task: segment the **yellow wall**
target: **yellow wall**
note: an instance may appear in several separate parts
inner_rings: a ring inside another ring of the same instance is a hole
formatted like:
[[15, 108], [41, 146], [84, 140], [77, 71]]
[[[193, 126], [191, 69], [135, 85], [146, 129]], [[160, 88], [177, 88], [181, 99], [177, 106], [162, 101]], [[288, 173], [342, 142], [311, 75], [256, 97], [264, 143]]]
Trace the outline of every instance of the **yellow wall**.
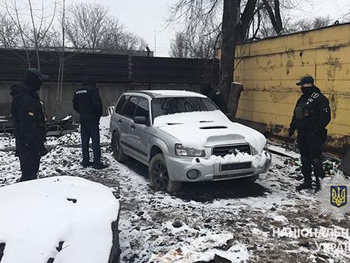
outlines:
[[329, 99], [332, 112], [332, 121], [327, 127], [330, 136], [328, 145], [336, 147], [347, 147], [350, 143], [350, 32], [350, 23], [326, 28], [278, 37], [250, 43], [237, 47], [236, 54], [234, 80], [243, 84], [244, 88], [240, 99], [237, 117], [243, 119], [267, 124], [269, 129], [275, 134], [285, 136], [286, 130], [289, 126], [296, 101], [301, 94], [300, 89], [295, 84], [303, 75], [312, 75], [315, 79], [315, 83]]

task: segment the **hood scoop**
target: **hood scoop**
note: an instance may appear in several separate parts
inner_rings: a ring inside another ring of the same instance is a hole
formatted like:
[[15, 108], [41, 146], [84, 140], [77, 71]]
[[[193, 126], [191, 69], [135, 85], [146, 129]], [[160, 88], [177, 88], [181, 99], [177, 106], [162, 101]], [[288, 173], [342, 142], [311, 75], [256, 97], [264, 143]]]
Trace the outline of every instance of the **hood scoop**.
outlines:
[[213, 129], [227, 129], [227, 127], [225, 126], [208, 126], [204, 127], [200, 127], [200, 129], [208, 130]]
[[165, 123], [168, 125], [179, 125], [184, 123]]

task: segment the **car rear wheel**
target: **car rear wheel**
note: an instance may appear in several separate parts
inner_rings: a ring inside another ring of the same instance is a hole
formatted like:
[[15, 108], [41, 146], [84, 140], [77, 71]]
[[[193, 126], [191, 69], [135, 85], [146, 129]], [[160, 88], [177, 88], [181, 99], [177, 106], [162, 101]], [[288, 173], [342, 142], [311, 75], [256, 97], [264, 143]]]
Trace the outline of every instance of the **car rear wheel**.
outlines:
[[128, 157], [123, 151], [120, 142], [120, 137], [118, 132], [114, 132], [113, 136], [112, 137], [111, 145], [112, 145], [113, 156], [117, 161], [122, 163], [128, 159]]
[[158, 190], [166, 191], [170, 193], [176, 192], [180, 190], [181, 186], [181, 182], [173, 181], [170, 179], [168, 171], [165, 160], [163, 154], [156, 154], [151, 160], [149, 171], [150, 186], [155, 189]]

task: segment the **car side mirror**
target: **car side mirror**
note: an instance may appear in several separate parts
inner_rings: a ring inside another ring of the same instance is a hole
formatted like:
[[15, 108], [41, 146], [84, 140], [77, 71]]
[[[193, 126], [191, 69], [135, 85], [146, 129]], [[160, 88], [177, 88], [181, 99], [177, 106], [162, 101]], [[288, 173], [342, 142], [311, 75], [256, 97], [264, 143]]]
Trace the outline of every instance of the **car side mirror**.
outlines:
[[136, 124], [140, 124], [147, 125], [147, 120], [145, 116], [136, 116], [134, 117], [134, 121]]

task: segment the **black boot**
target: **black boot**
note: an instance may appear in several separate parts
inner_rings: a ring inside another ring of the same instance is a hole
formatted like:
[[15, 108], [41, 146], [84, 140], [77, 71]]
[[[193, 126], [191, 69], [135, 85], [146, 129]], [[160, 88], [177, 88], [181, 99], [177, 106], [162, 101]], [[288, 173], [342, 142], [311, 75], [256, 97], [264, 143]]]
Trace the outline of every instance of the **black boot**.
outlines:
[[95, 165], [94, 163], [93, 168], [95, 169], [104, 169], [108, 167], [108, 164], [107, 164], [100, 162], [100, 163]]
[[320, 191], [321, 189], [321, 187], [320, 178], [316, 176], [316, 185], [314, 193], [316, 193]]
[[305, 156], [301, 156], [302, 169], [302, 173], [304, 178], [304, 183], [301, 184], [296, 187], [296, 190], [299, 191], [303, 189], [312, 189], [312, 178], [311, 180], [312, 167], [311, 162], [309, 158]]
[[319, 177], [317, 178], [323, 179], [325, 176], [325, 172], [324, 170], [322, 161], [319, 159], [314, 159], [313, 158], [312, 163], [314, 170], [314, 174], [316, 178]]
[[305, 189], [312, 189], [312, 183], [310, 182], [305, 182], [301, 184], [296, 187], [296, 190], [299, 191]]

